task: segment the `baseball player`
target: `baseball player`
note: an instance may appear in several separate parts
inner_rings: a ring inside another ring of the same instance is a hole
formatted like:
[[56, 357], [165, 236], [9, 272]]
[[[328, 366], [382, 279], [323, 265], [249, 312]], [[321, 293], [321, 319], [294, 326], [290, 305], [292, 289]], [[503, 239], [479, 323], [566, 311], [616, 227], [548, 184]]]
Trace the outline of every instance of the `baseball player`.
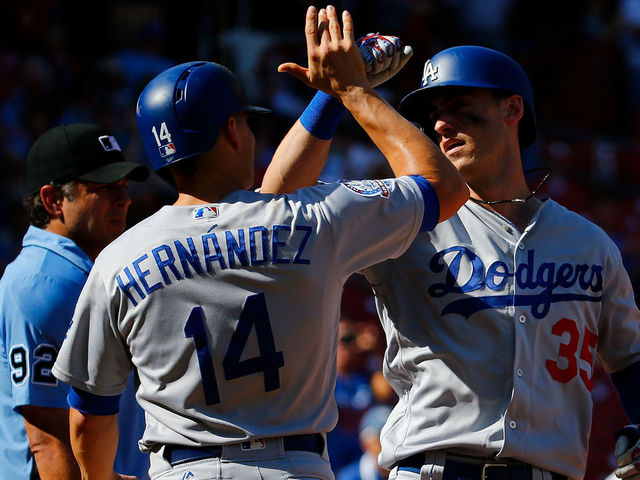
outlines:
[[385, 154], [399, 179], [346, 182], [303, 189], [289, 195], [266, 195], [248, 190], [253, 184], [253, 136], [245, 117], [268, 111], [248, 104], [236, 76], [219, 64], [201, 61], [182, 63], [159, 74], [143, 90], [137, 104], [138, 124], [152, 167], [179, 190], [177, 201], [132, 227], [101, 253], [81, 295], [72, 323], [53, 370], [55, 376], [71, 385], [71, 440], [82, 471], [87, 478], [113, 476], [113, 453], [117, 442], [114, 405], [132, 368], [138, 380], [137, 399], [147, 414], [147, 426], [140, 445], [151, 457], [150, 477], [170, 480], [193, 478], [332, 478], [323, 435], [336, 424], [337, 411], [333, 398], [340, 299], [344, 282], [354, 271], [402, 253], [421, 229], [429, 229], [455, 212], [468, 198], [468, 188], [455, 168], [433, 143], [378, 96], [368, 82], [349, 13], [343, 12], [344, 36], [333, 6], [318, 12], [310, 6], [305, 21], [309, 68], [290, 63], [281, 65], [309, 85], [339, 98]]
[[[400, 398], [382, 432], [381, 466], [391, 469], [391, 478], [404, 479], [580, 479], [584, 476], [592, 412], [593, 366], [597, 358], [610, 374], [632, 424], [620, 433], [617, 476], [637, 475], [640, 410], [637, 395], [640, 367], [640, 315], [617, 247], [602, 229], [551, 200], [539, 200], [527, 185], [521, 162], [521, 150], [535, 141], [536, 125], [532, 88], [526, 74], [513, 59], [492, 49], [475, 46], [457, 46], [438, 53], [425, 63], [420, 88], [403, 98], [399, 111], [422, 127], [454, 163], [469, 185], [471, 196], [463, 208], [432, 231], [421, 233], [403, 255], [363, 270], [372, 287], [388, 345], [384, 361], [384, 374]], [[285, 153], [265, 176], [261, 191], [286, 192], [288, 175], [294, 177], [296, 187], [315, 182], [304, 162], [319, 162], [314, 171], [321, 171], [323, 158], [285, 158]], [[331, 142], [308, 135], [297, 139], [306, 146]]]

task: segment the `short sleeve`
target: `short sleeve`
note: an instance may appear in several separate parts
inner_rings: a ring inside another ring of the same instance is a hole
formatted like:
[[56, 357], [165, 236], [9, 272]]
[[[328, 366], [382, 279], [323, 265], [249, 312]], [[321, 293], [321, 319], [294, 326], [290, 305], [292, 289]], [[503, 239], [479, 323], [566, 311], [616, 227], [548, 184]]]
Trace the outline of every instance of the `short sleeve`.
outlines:
[[[409, 246], [422, 227], [425, 220], [425, 208], [430, 209], [428, 217], [439, 216], [439, 207], [434, 192], [435, 204], [426, 205], [423, 189], [428, 192], [433, 190], [425, 179], [425, 184], [419, 185], [412, 177], [402, 177], [396, 179], [353, 181], [343, 181], [330, 192], [321, 204], [325, 222], [331, 241], [331, 252], [336, 266], [343, 275], [348, 275], [384, 260], [401, 255]], [[427, 220], [428, 225], [433, 220]]]
[[25, 405], [58, 408], [68, 408], [66, 397], [69, 388], [59, 381], [51, 372], [73, 311], [75, 297], [74, 286], [44, 274], [15, 279], [14, 284], [4, 291], [4, 307], [11, 310], [2, 312], [7, 319], [4, 341], [10, 367], [10, 378], [13, 407], [18, 408]]
[[640, 361], [640, 312], [636, 304], [632, 286], [627, 272], [624, 267], [619, 251], [614, 244], [610, 242], [612, 252], [605, 267], [606, 268], [605, 281], [603, 287], [603, 303], [599, 322], [598, 355], [605, 370], [609, 373], [621, 370], [636, 362]]
[[91, 273], [77, 303], [71, 326], [68, 331], [53, 369], [54, 376], [74, 387], [96, 395], [111, 396], [121, 394], [126, 387], [127, 379], [131, 371], [131, 363], [118, 330], [118, 326], [110, 306], [109, 297], [99, 272], [94, 268]]

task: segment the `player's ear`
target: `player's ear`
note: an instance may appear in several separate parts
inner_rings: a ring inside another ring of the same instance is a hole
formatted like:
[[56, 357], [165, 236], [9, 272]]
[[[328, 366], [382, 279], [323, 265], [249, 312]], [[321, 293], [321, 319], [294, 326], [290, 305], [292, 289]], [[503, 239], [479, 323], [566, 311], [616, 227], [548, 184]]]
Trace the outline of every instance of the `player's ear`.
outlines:
[[239, 124], [238, 119], [236, 115], [230, 115], [225, 121], [221, 127], [220, 136], [223, 136], [234, 150], [238, 150], [241, 144], [241, 138], [239, 130]]
[[513, 124], [521, 120], [524, 115], [524, 105], [522, 97], [519, 95], [512, 95], [504, 99], [503, 104], [505, 120], [508, 124]]
[[43, 185], [40, 190], [40, 195], [44, 207], [51, 217], [58, 218], [63, 215], [62, 207], [63, 195], [61, 190], [51, 185]]

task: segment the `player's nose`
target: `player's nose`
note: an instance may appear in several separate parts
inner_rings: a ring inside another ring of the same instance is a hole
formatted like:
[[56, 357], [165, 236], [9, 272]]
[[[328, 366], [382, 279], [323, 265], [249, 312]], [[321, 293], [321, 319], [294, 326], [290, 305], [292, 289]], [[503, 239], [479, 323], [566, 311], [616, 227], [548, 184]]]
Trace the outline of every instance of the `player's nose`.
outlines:
[[442, 137], [446, 136], [455, 130], [454, 126], [450, 119], [448, 119], [445, 117], [441, 117], [436, 119], [433, 127], [436, 133]]

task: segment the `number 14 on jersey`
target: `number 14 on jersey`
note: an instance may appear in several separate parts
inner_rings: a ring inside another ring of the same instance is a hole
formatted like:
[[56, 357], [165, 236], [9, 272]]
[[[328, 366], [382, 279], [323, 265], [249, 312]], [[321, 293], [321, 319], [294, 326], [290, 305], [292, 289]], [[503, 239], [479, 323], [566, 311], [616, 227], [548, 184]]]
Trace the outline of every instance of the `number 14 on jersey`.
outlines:
[[[255, 373], [263, 372], [265, 391], [272, 391], [280, 388], [279, 368], [284, 367], [284, 357], [282, 352], [276, 349], [264, 294], [255, 294], [247, 297], [235, 330], [232, 336], [223, 361], [223, 371], [225, 380], [231, 380]], [[201, 306], [196, 306], [191, 311], [184, 328], [186, 338], [192, 338], [195, 345], [205, 397], [206, 405], [217, 404], [221, 402], [216, 375], [214, 368], [208, 339], [204, 312]], [[244, 360], [240, 359], [254, 326], [260, 355], [255, 357]]]

